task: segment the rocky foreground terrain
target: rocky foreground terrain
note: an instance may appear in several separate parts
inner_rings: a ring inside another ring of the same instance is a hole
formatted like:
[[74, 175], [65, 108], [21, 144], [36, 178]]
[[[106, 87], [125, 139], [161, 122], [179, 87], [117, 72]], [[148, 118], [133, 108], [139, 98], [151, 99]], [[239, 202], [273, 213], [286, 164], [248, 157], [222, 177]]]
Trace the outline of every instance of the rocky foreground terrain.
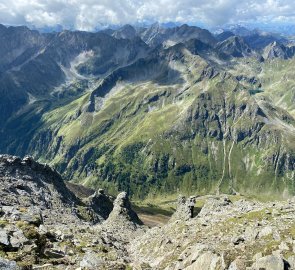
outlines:
[[[295, 269], [295, 200], [272, 202], [261, 202], [245, 199], [239, 195], [229, 197], [225, 195], [179, 198], [176, 210], [167, 224], [150, 228], [142, 223], [138, 216], [132, 209], [126, 193], [120, 193], [115, 200], [105, 194], [103, 190], [93, 193], [79, 186], [65, 184], [59, 174], [48, 166], [35, 162], [30, 156], [23, 159], [11, 156], [1, 155], [0, 163], [0, 269], [139, 269], [153, 269], [234, 270], [276, 270]], [[196, 202], [196, 206], [193, 212], [192, 207]]]

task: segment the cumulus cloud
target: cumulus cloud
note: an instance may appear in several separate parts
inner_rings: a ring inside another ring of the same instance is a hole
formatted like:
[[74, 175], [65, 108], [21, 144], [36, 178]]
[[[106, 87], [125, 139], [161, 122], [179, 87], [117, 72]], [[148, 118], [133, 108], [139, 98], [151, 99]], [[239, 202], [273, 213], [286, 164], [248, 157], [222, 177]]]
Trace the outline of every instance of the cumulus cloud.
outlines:
[[295, 0], [250, 0], [246, 1], [236, 0], [14, 0], [10, 1], [4, 0], [0, 0], [0, 22], [5, 24], [16, 25], [24, 24], [39, 27], [52, 26], [61, 25], [66, 28], [73, 28], [81, 30], [92, 30], [101, 24], [120, 24], [142, 22], [171, 22], [189, 23], [200, 22], [211, 26], [250, 21], [270, 22], [277, 21], [294, 21], [295, 15]]

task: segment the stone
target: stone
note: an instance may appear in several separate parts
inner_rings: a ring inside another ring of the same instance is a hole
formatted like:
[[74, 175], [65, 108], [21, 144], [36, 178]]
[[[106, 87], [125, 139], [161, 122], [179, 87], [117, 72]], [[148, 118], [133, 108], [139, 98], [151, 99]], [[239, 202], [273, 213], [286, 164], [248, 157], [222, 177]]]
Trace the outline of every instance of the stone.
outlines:
[[49, 258], [63, 258], [65, 255], [66, 254], [62, 251], [58, 249], [47, 249], [44, 251], [44, 255], [48, 257]]
[[245, 230], [245, 239], [248, 241], [252, 241], [256, 240], [259, 234], [259, 229], [255, 227], [251, 226], [247, 226]]
[[114, 203], [114, 207], [107, 220], [103, 224], [102, 229], [108, 232], [108, 237], [119, 239], [122, 241], [129, 241], [145, 231], [145, 226], [144, 228], [143, 223], [139, 218], [135, 211], [131, 208], [131, 204], [129, 200], [128, 196], [126, 192], [119, 193]]
[[53, 264], [49, 263], [45, 263], [47, 264], [39, 265], [34, 265], [33, 268], [34, 270], [37, 269], [43, 269], [47, 270], [48, 269], [52, 269], [53, 268]]
[[17, 248], [21, 247], [26, 243], [28, 242], [28, 239], [26, 238], [21, 230], [17, 230], [19, 231], [14, 232], [11, 237], [10, 240], [11, 245], [13, 248]]
[[207, 200], [201, 210], [198, 216], [203, 217], [210, 215], [213, 213], [223, 213], [226, 209], [226, 208], [232, 204], [232, 203], [228, 197], [227, 196], [223, 196], [221, 197], [214, 197]]
[[119, 220], [127, 220], [139, 225], [143, 225], [142, 221], [141, 221], [136, 213], [132, 210], [130, 200], [129, 202], [128, 196], [126, 192], [121, 192], [117, 197], [115, 201], [114, 202], [114, 207], [112, 211], [107, 220], [107, 222], [115, 222]]
[[15, 261], [10, 261], [0, 257], [0, 270], [20, 270], [20, 269], [17, 265]]
[[276, 241], [280, 241], [281, 239], [281, 237], [278, 231], [276, 230], [274, 230], [273, 233], [273, 239]]
[[48, 231], [47, 227], [42, 224], [41, 224], [38, 229], [38, 232], [41, 234], [47, 234], [48, 232]]
[[262, 252], [258, 252], [260, 253], [256, 253], [253, 257], [253, 261], [257, 261], [259, 259], [263, 257], [263, 256]]
[[284, 270], [284, 262], [282, 258], [278, 256], [273, 255], [269, 255], [259, 259], [252, 265], [252, 269], [255, 270], [259, 270], [263, 269], [268, 270]]
[[98, 192], [96, 192], [92, 195], [88, 197], [85, 201], [85, 202], [94, 212], [97, 215], [95, 219], [95, 223], [100, 222], [98, 221], [106, 220], [110, 214], [113, 209], [113, 204], [110, 198], [110, 197], [105, 194], [103, 189], [99, 189]]
[[295, 269], [295, 255], [290, 256], [287, 260], [288, 264], [290, 265], [290, 269]]
[[246, 270], [246, 263], [244, 259], [240, 258], [236, 258], [230, 265], [228, 269], [229, 270]]
[[285, 251], [289, 250], [289, 247], [286, 242], [284, 242], [284, 241], [280, 243], [279, 248], [280, 250]]
[[102, 269], [99, 267], [102, 267], [104, 263], [103, 259], [97, 254], [96, 254], [92, 252], [90, 253], [85, 254], [81, 262], [80, 263], [80, 267], [83, 269]]
[[226, 269], [222, 267], [222, 261], [220, 257], [216, 254], [212, 253], [211, 251], [207, 251], [199, 256], [195, 262], [189, 266], [183, 269], [188, 270], [205, 270]]
[[259, 232], [258, 237], [260, 238], [265, 237], [272, 234], [273, 232], [273, 230], [271, 226], [267, 226], [265, 227]]
[[272, 216], [274, 216], [275, 217], [280, 215], [279, 211], [277, 209], [273, 209], [272, 212]]
[[61, 235], [61, 239], [62, 241], [71, 240], [74, 238], [74, 235], [70, 233], [66, 233]]
[[0, 244], [5, 246], [9, 246], [10, 245], [8, 232], [5, 230], [0, 230]]
[[191, 196], [187, 200], [185, 196], [180, 195], [178, 198], [176, 211], [172, 216], [170, 220], [170, 221], [183, 220], [185, 221], [190, 219], [193, 218], [194, 212], [194, 206], [196, 201], [196, 197], [195, 196]]
[[232, 243], [235, 245], [239, 245], [239, 244], [244, 242], [245, 241], [244, 237], [240, 236], [239, 236], [232, 238]]
[[28, 213], [22, 214], [20, 215], [20, 219], [36, 226], [41, 226], [39, 225], [43, 224], [43, 219], [42, 214], [40, 210], [41, 209], [37, 209], [32, 207], [30, 208], [28, 208]]

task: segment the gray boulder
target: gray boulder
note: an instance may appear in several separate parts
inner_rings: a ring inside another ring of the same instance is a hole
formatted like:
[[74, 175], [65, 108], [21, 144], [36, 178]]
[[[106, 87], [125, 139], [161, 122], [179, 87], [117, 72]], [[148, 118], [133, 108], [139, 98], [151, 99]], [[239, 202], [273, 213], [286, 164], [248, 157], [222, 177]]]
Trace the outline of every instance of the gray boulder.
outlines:
[[129, 241], [140, 234], [143, 233], [144, 229], [143, 222], [139, 218], [135, 211], [132, 210], [131, 205], [126, 192], [123, 192], [119, 194], [114, 202], [114, 206], [113, 210], [106, 221], [103, 224], [103, 229], [108, 232], [110, 236], [126, 241]]
[[103, 259], [98, 255], [92, 252], [85, 254], [85, 255], [80, 263], [80, 267], [83, 269], [102, 269], [99, 267], [102, 267], [104, 263]]
[[199, 256], [197, 260], [191, 265], [185, 268], [185, 270], [210, 270], [221, 269], [219, 270], [225, 269], [223, 266], [222, 262], [221, 257], [214, 253], [210, 251], [207, 251]]
[[20, 230], [14, 232], [13, 233], [10, 239], [10, 243], [13, 248], [19, 248], [21, 247], [29, 241], [24, 235], [22, 231]]
[[17, 265], [15, 261], [10, 261], [0, 257], [0, 270], [18, 270], [20, 269]]
[[225, 212], [232, 204], [232, 203], [228, 197], [224, 196], [220, 197], [216, 197], [208, 199], [205, 203], [200, 212], [198, 216], [203, 217], [210, 216], [213, 214], [221, 214]]
[[110, 197], [109, 196], [105, 194], [103, 189], [99, 189], [99, 190], [84, 200], [85, 202], [96, 215], [98, 220], [101, 221], [103, 221], [107, 219], [113, 209], [113, 204]]
[[5, 230], [0, 230], [0, 245], [9, 246], [10, 242], [9, 241], [9, 236], [7, 231]]
[[290, 269], [295, 269], [295, 255], [291, 255], [293, 256], [290, 256], [287, 260], [290, 266]]
[[284, 270], [284, 262], [282, 258], [278, 256], [273, 255], [269, 255], [259, 259], [252, 265], [251, 270], [262, 270], [260, 269], [269, 270]]
[[245, 270], [246, 268], [246, 263], [243, 259], [239, 258], [238, 258], [234, 260], [230, 265], [228, 269], [229, 270]]

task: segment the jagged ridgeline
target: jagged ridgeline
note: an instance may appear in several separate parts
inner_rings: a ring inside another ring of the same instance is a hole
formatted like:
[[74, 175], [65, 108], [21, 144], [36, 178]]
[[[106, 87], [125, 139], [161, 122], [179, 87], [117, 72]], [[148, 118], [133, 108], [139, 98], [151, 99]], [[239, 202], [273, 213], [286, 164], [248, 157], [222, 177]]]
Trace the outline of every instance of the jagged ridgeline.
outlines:
[[216, 36], [201, 28], [184, 25], [180, 27], [162, 29], [158, 24], [147, 28], [136, 28], [126, 26], [116, 31], [111, 30], [95, 33], [65, 31], [60, 33], [41, 34], [23, 27], [0, 27], [0, 36], [2, 47], [0, 51], [0, 121], [1, 125], [0, 152], [21, 155], [29, 154], [40, 160], [54, 166], [67, 179], [93, 187], [102, 187], [112, 194], [123, 189], [135, 197], [143, 197], [149, 194], [184, 192], [236, 192], [256, 194], [274, 194], [285, 196], [295, 193], [294, 183], [295, 157], [295, 133], [294, 48], [287, 40], [253, 31], [241, 37], [228, 31]]

